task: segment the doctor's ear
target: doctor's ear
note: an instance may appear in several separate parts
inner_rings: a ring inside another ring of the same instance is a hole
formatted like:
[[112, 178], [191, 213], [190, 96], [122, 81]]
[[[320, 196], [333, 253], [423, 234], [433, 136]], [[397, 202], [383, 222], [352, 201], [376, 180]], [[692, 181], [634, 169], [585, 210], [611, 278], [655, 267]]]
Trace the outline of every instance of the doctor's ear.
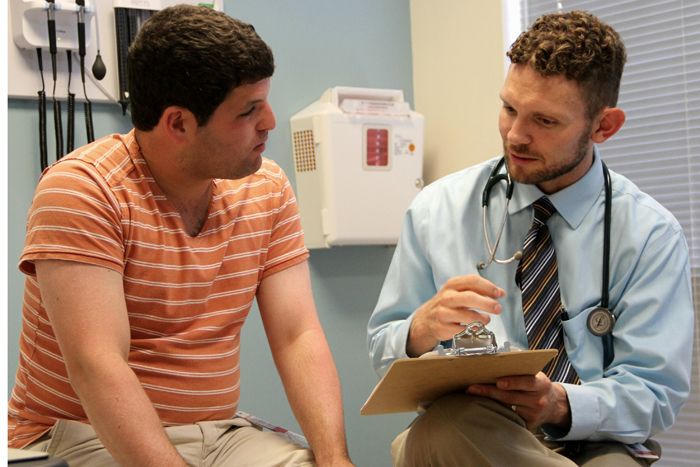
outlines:
[[591, 138], [595, 143], [599, 144], [604, 142], [618, 132], [625, 122], [626, 116], [622, 109], [615, 107], [612, 108], [608, 107], [601, 111], [601, 113], [594, 120], [593, 132]]

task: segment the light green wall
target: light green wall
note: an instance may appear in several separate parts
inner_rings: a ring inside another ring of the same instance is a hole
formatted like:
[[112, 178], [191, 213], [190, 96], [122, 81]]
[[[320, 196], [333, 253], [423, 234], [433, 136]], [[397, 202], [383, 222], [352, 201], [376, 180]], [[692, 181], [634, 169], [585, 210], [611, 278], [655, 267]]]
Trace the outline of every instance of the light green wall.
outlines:
[[[410, 37], [409, 2], [405, 0], [288, 0], [238, 0], [225, 2], [225, 12], [252, 23], [275, 52], [276, 68], [270, 99], [277, 116], [277, 129], [271, 133], [266, 156], [276, 160], [294, 182], [289, 125], [290, 116], [318, 98], [325, 89], [335, 85], [402, 89], [410, 102], [413, 94]], [[310, 262], [314, 292], [319, 313], [336, 360], [342, 383], [349, 445], [352, 457], [358, 466], [377, 467], [390, 465], [389, 442], [413, 417], [409, 414], [386, 416], [361, 417], [358, 410], [377, 381], [370, 367], [365, 344], [365, 327], [393, 253], [392, 247], [337, 247], [330, 250], [312, 252]], [[20, 319], [22, 279], [16, 268], [23, 242], [26, 214], [39, 173], [36, 105], [34, 101], [10, 100], [8, 106], [8, 168], [9, 172], [8, 247], [8, 383], [11, 390], [16, 368]], [[271, 359], [260, 319], [254, 310], [244, 328], [242, 350], [242, 409], [293, 429], [299, 429], [286, 404], [285, 397]], [[131, 124], [116, 105], [97, 105], [93, 108], [96, 135], [127, 131]], [[77, 143], [85, 142], [84, 132], [78, 130]], [[76, 125], [82, 127], [82, 112], [77, 112]], [[50, 111], [48, 121], [53, 122]]]

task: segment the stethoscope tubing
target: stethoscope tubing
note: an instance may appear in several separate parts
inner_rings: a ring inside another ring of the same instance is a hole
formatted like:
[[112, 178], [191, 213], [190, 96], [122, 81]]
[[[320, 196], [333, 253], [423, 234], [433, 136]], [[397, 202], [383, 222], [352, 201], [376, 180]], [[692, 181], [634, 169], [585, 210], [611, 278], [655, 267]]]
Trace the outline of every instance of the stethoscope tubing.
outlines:
[[[505, 164], [505, 158], [501, 158], [492, 170], [482, 192], [482, 218], [484, 235], [488, 257], [487, 261], [477, 262], [477, 268], [481, 271], [493, 263], [502, 264], [507, 264], [522, 258], [522, 253], [519, 249], [508, 259], [498, 259], [496, 255], [507, 220], [508, 207], [511, 200], [515, 185], [508, 174], [507, 169], [505, 174], [499, 174], [500, 170]], [[614, 325], [614, 316], [609, 309], [610, 255], [611, 231], [612, 183], [609, 171], [605, 163], [601, 161], [603, 171], [605, 200], [604, 207], [603, 257], [602, 268], [601, 301], [600, 308], [610, 314]], [[505, 195], [506, 201], [503, 217], [497, 233], [496, 241], [492, 245], [488, 233], [488, 201], [492, 187], [502, 181], [506, 181], [506, 191]], [[614, 358], [612, 326], [609, 331], [601, 335], [603, 347], [603, 368], [607, 368]]]
[[[477, 269], [482, 270], [494, 263], [505, 265], [521, 258], [522, 252], [518, 250], [511, 257], [504, 259], [498, 259], [496, 256], [497, 252], [507, 220], [508, 209], [514, 190], [514, 184], [511, 179], [509, 173], [499, 174], [500, 170], [505, 164], [505, 158], [501, 158], [492, 170], [482, 193], [482, 220], [483, 230], [488, 256], [487, 261], [482, 261], [477, 264]], [[506, 201], [501, 222], [496, 236], [496, 240], [494, 244], [491, 243], [488, 232], [488, 201], [492, 188], [501, 181], [506, 181], [506, 191], [505, 195]]]

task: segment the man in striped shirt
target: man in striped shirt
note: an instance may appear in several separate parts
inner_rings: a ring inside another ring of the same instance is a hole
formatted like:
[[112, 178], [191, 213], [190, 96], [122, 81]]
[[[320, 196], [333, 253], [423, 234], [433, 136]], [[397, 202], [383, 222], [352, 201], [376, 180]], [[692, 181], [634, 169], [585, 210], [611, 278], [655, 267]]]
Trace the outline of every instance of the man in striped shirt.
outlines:
[[[346, 449], [339, 381], [329, 348], [318, 320], [310, 288], [307, 259], [295, 198], [286, 176], [275, 163], [262, 157], [268, 133], [276, 123], [267, 99], [274, 67], [272, 52], [250, 26], [206, 7], [176, 6], [158, 12], [144, 24], [129, 51], [128, 66], [131, 115], [135, 129], [125, 135], [112, 135], [80, 148], [43, 173], [28, 218], [26, 243], [19, 266], [26, 275], [19, 367], [9, 406], [9, 446], [42, 449], [75, 465], [351, 465]], [[239, 400], [240, 330], [256, 297], [273, 356], [292, 408], [312, 450], [304, 449], [272, 433], [263, 433], [235, 415]]]

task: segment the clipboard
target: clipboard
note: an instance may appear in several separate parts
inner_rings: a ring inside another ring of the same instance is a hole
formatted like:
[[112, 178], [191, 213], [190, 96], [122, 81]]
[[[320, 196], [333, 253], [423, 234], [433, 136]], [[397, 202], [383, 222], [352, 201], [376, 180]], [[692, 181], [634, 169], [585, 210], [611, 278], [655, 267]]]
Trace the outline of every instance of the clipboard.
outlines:
[[451, 392], [463, 390], [470, 384], [485, 384], [494, 383], [498, 377], [517, 375], [533, 375], [540, 371], [559, 352], [555, 349], [542, 349], [538, 350], [521, 350], [478, 355], [458, 356], [448, 356], [440, 355], [415, 358], [399, 359], [393, 362], [372, 392], [360, 411], [361, 415], [369, 415], [417, 411], [420, 406]]
[[33, 460], [44, 459], [48, 458], [49, 456], [48, 452], [39, 451], [35, 450], [24, 449], [8, 448], [8, 463], [11, 464], [17, 462], [21, 462]]

